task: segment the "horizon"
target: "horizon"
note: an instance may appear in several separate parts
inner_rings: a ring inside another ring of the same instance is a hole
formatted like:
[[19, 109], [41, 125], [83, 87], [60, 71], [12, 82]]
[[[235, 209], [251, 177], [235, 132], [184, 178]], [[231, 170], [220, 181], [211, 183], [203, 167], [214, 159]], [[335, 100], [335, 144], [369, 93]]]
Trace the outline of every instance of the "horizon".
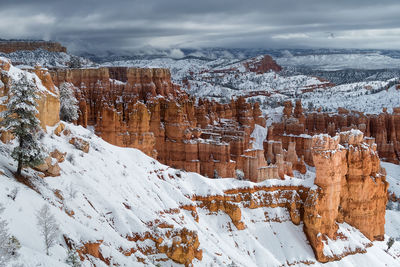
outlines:
[[51, 40], [63, 43], [71, 52], [100, 51], [132, 51], [150, 46], [158, 49], [207, 48], [221, 47], [226, 48], [251, 48], [286, 49], [299, 48], [312, 49], [316, 48], [337, 49], [373, 49], [398, 50], [400, 46], [400, 28], [398, 24], [398, 14], [400, 10], [400, 2], [393, 0], [376, 1], [368, 0], [336, 1], [335, 3], [312, 0], [301, 1], [287, 0], [278, 2], [272, 1], [253, 1], [247, 4], [237, 0], [231, 1], [216, 1], [188, 2], [175, 0], [166, 2], [158, 0], [144, 2], [138, 1], [119, 1], [111, 4], [107, 1], [96, 1], [94, 5], [87, 1], [83, 2], [75, 0], [55, 3], [48, 0], [30, 1], [22, 0], [3, 4], [0, 13], [0, 30], [3, 38], [12, 39], [21, 38]]

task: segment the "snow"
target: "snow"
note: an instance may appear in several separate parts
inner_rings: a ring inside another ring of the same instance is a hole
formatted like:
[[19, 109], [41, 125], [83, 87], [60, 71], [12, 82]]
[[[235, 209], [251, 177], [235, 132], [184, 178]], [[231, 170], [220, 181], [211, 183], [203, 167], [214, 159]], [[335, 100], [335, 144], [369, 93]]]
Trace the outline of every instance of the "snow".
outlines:
[[50, 68], [59, 67], [68, 67], [73, 60], [77, 61], [83, 66], [92, 66], [95, 64], [86, 58], [79, 57], [62, 52], [51, 52], [46, 50], [40, 49], [29, 51], [17, 51], [10, 53], [0, 53], [0, 57], [6, 57], [10, 59], [14, 63], [19, 64], [19, 67], [24, 68], [30, 68], [38, 64], [42, 66]]
[[[78, 246], [88, 242], [104, 241], [100, 248], [104, 257], [112, 257], [112, 262], [124, 266], [143, 266], [135, 256], [143, 257], [150, 266], [153, 260], [166, 257], [162, 255], [145, 256], [138, 251], [128, 258], [118, 251], [156, 246], [152, 240], [132, 242], [124, 238], [135, 233], [143, 234], [148, 231], [155, 233], [155, 229], [147, 225], [159, 219], [179, 229], [184, 227], [197, 232], [203, 254], [202, 261], [194, 260], [194, 266], [225, 266], [233, 262], [240, 266], [304, 266], [308, 263], [317, 266], [399, 266], [400, 245], [397, 241], [389, 251], [385, 251], [389, 236], [399, 238], [400, 211], [386, 211], [386, 240], [371, 242], [372, 246], [365, 249], [367, 253], [347, 256], [339, 261], [322, 264], [318, 263], [303, 231], [303, 224], [295, 226], [285, 208], [265, 208], [249, 209], [240, 204], [242, 220], [248, 228], [238, 232], [230, 219], [224, 212], [212, 213], [205, 209], [198, 208], [199, 224], [194, 220], [189, 210], [180, 210], [176, 213], [166, 211], [177, 209], [183, 205], [195, 205], [192, 196], [222, 195], [227, 189], [244, 188], [286, 186], [303, 186], [314, 190], [315, 168], [307, 166], [307, 175], [295, 172], [293, 177], [286, 176], [284, 180], [270, 179], [257, 184], [232, 178], [218, 179], [209, 179], [197, 174], [176, 170], [160, 163], [135, 149], [116, 147], [95, 136], [92, 130], [70, 124], [66, 124], [72, 135], [90, 143], [90, 153], [84, 153], [68, 143], [69, 137], [52, 135], [53, 128], [49, 127], [43, 141], [50, 152], [56, 149], [67, 153], [66, 160], [60, 164], [61, 176], [42, 179], [33, 170], [25, 170], [24, 175], [29, 176], [35, 190], [16, 181], [12, 174], [16, 168], [16, 163], [8, 156], [14, 144], [0, 145], [0, 202], [6, 208], [1, 218], [7, 221], [11, 233], [21, 241], [20, 258], [16, 261], [26, 266], [67, 266], [64, 262], [68, 252], [61, 233], [75, 241]], [[181, 82], [183, 78], [189, 78], [192, 89], [186, 89], [190, 94], [219, 100], [259, 91], [270, 93], [271, 96], [257, 96], [249, 99], [265, 101], [264, 112], [270, 114], [269, 123], [280, 119], [282, 107], [272, 105], [274, 101], [279, 102], [290, 99], [301, 98], [305, 107], [311, 102], [334, 111], [340, 106], [378, 114], [383, 106], [391, 108], [400, 105], [400, 91], [392, 87], [386, 90], [381, 90], [389, 81], [372, 81], [335, 86], [303, 93], [304, 88], [325, 83], [314, 77], [303, 75], [285, 75], [271, 72], [263, 74], [246, 73], [237, 59], [228, 56], [211, 60], [185, 58], [178, 60], [165, 58], [161, 59], [112, 62], [103, 64], [149, 67], [170, 67], [174, 82]], [[50, 250], [50, 256], [45, 255], [44, 245], [36, 223], [36, 213], [45, 204], [49, 204], [51, 211], [55, 216], [60, 229], [59, 243]], [[346, 236], [347, 240], [326, 240], [325, 254], [341, 254], [347, 249], [363, 248], [370, 243], [358, 230], [346, 224], [339, 224], [339, 232]], [[386, 168], [390, 191], [400, 196], [400, 166], [383, 162], [382, 166]], [[252, 149], [262, 149], [267, 133], [267, 129], [257, 124], [252, 134], [254, 140]], [[224, 77], [210, 71], [224, 69], [228, 66], [238, 66], [238, 72], [228, 73]], [[89, 256], [82, 266], [107, 266], [101, 261]], [[15, 79], [23, 70], [11, 66], [9, 74]], [[29, 74], [35, 81], [40, 90], [46, 90], [35, 74]], [[173, 261], [159, 262], [163, 266], [178, 266]], [[18, 188], [15, 200], [7, 197]], [[175, 57], [181, 57], [180, 51], [175, 51]], [[63, 199], [59, 199], [54, 193], [59, 192]], [[164, 243], [169, 244], [173, 240], [165, 239]], [[338, 58], [336, 66], [342, 64]], [[74, 215], [68, 215], [72, 210]], [[165, 230], [157, 229], [161, 233]], [[187, 74], [193, 72], [193, 76]]]
[[393, 193], [398, 197], [400, 197], [400, 165], [392, 164], [394, 163], [385, 162], [381, 162], [381, 166], [385, 169], [387, 174], [386, 177], [387, 182], [388, 180], [389, 186], [388, 190], [392, 193]]
[[391, 57], [377, 52], [371, 53], [355, 53], [351, 54], [347, 53], [329, 54], [323, 54], [305, 55], [281, 57], [277, 58], [277, 63], [283, 66], [304, 66], [311, 67], [315, 69], [327, 70], [331, 71], [349, 68], [358, 69], [383, 69], [400, 68], [400, 59]]
[[[103, 63], [102, 66], [158, 67], [170, 69], [173, 82], [180, 84], [189, 94], [198, 97], [204, 97], [221, 102], [226, 102], [238, 96], [247, 96], [249, 101], [259, 101], [264, 114], [271, 114], [275, 117], [275, 113], [280, 114], [282, 103], [287, 100], [301, 99], [305, 109], [312, 105], [316, 109], [321, 106], [325, 111], [337, 112], [338, 107], [370, 113], [380, 113], [383, 107], [387, 107], [390, 113], [393, 107], [400, 106], [400, 91], [393, 87], [385, 88], [393, 79], [375, 78], [371, 76], [363, 81], [340, 84], [336, 86], [311, 75], [306, 75], [284, 71], [280, 73], [270, 72], [259, 74], [245, 71], [243, 67], [243, 60], [234, 57], [202, 58], [191, 58], [175, 59], [162, 57], [160, 58], [114, 61]], [[284, 66], [302, 66], [298, 58], [307, 59], [303, 62], [308, 67], [313, 67], [315, 62], [322, 62], [320, 66], [326, 66], [326, 69], [336, 69], [345, 70], [352, 67], [368, 68], [372, 69], [379, 68], [400, 68], [400, 59], [374, 53], [358, 53], [353, 54], [311, 55], [288, 57], [282, 57], [274, 58], [280, 63], [284, 62]], [[183, 81], [187, 80], [190, 85], [189, 89]]]
[[[139, 246], [154, 246], [153, 241], [137, 242], [129, 242], [123, 237], [135, 233], [142, 233], [152, 230], [145, 223], [159, 219], [173, 225], [177, 229], [185, 227], [198, 233], [203, 255], [203, 261], [194, 260], [194, 266], [208, 266], [212, 263], [221, 267], [235, 261], [240, 266], [279, 266], [283, 264], [310, 261], [317, 265], [312, 249], [308, 244], [302, 225], [297, 226], [291, 223], [289, 213], [283, 208], [267, 208], [249, 209], [241, 206], [242, 220], [248, 228], [238, 232], [228, 216], [224, 213], [210, 214], [208, 210], [198, 208], [199, 223], [195, 222], [189, 211], [182, 210], [175, 214], [164, 212], [185, 205], [194, 205], [191, 196], [196, 195], [206, 196], [223, 194], [224, 190], [241, 187], [302, 185], [308, 187], [313, 186], [314, 177], [290, 178], [283, 180], [267, 180], [258, 184], [229, 178], [223, 179], [207, 179], [198, 174], [175, 170], [159, 163], [136, 149], [122, 148], [108, 144], [83, 127], [66, 124], [72, 135], [90, 142], [90, 150], [88, 154], [78, 150], [68, 142], [68, 138], [51, 134], [53, 128], [48, 128], [43, 141], [49, 150], [57, 149], [62, 152], [67, 152], [67, 160], [60, 164], [62, 171], [61, 177], [37, 178], [32, 170], [25, 171], [25, 175], [30, 175], [37, 192], [15, 181], [10, 171], [15, 171], [16, 165], [8, 155], [12, 145], [2, 145], [0, 152], [0, 168], [4, 173], [0, 181], [0, 201], [6, 208], [3, 216], [9, 224], [10, 232], [20, 240], [22, 247], [19, 262], [29, 266], [62, 266], [67, 253], [64, 243], [60, 236], [60, 242], [50, 250], [51, 256], [45, 256], [43, 243], [36, 224], [36, 213], [45, 203], [50, 204], [51, 211], [55, 216], [60, 227], [60, 232], [66, 235], [77, 243], [104, 240], [101, 250], [104, 256], [109, 255], [122, 266], [134, 266], [139, 264], [134, 256], [125, 257], [116, 248], [128, 249]], [[372, 246], [366, 254], [350, 256], [337, 263], [329, 263], [328, 266], [362, 266], [357, 264], [359, 260], [375, 262], [379, 260], [393, 266], [397, 261], [381, 251], [385, 245]], [[83, 266], [106, 266], [100, 261], [91, 257], [92, 264], [87, 259]], [[19, 188], [15, 201], [7, 196], [15, 188]], [[352, 231], [349, 235], [349, 239], [358, 237], [360, 233]], [[170, 260], [161, 264], [167, 266], [177, 265]], [[58, 189], [63, 199], [57, 198], [54, 193]], [[69, 217], [65, 211], [74, 211], [74, 215]], [[153, 259], [163, 255], [154, 255]], [[329, 244], [332, 250], [335, 246]]]
[[263, 150], [263, 143], [265, 139], [266, 141], [267, 135], [267, 128], [261, 126], [257, 124], [256, 124], [252, 134], [251, 133], [251, 137], [255, 139], [253, 143], [253, 149], [259, 149]]

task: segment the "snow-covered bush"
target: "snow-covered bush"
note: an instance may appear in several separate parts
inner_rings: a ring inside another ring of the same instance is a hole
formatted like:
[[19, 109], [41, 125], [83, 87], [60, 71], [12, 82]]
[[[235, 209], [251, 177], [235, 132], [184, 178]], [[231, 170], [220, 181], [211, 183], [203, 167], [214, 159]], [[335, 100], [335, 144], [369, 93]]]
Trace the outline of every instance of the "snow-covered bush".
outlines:
[[41, 131], [40, 123], [36, 115], [38, 114], [37, 103], [36, 86], [32, 80], [27, 77], [27, 74], [22, 74], [16, 79], [11, 81], [9, 96], [8, 102], [6, 106], [6, 110], [1, 114], [4, 119], [1, 123], [4, 131], [9, 131], [18, 139], [18, 144], [11, 153], [11, 157], [18, 162], [17, 175], [20, 175], [23, 167], [33, 167], [41, 164], [46, 156], [45, 150], [39, 141], [39, 135]]
[[218, 179], [219, 178], [220, 178], [218, 171], [215, 169], [214, 172], [214, 178]]
[[7, 193], [7, 197], [11, 198], [14, 202], [18, 193], [19, 189], [20, 188], [16, 187], [8, 194]]
[[236, 176], [238, 180], [244, 180], [244, 172], [242, 170], [238, 169], [236, 169], [235, 173], [236, 171]]
[[59, 89], [60, 93], [60, 118], [65, 121], [70, 122], [74, 121], [78, 119], [78, 102], [74, 95], [74, 87], [71, 83], [67, 83], [65, 82], [61, 84]]
[[48, 205], [46, 203], [38, 212], [36, 215], [37, 221], [37, 225], [41, 234], [44, 239], [45, 246], [46, 250], [46, 254], [49, 255], [49, 249], [55, 245], [58, 237], [58, 225], [57, 225], [55, 217], [50, 213], [50, 209]]
[[73, 154], [68, 154], [67, 158], [67, 162], [68, 161], [73, 165], [75, 165], [75, 155]]
[[81, 262], [78, 253], [73, 249], [69, 249], [68, 252], [67, 257], [65, 261], [67, 264], [73, 267], [81, 267]]

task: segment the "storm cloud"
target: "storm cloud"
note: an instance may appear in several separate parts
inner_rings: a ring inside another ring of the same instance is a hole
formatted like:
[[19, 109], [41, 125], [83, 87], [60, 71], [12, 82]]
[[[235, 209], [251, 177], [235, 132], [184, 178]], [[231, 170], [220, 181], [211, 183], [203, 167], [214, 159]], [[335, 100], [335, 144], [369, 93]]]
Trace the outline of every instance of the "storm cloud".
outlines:
[[145, 47], [166, 48], [191, 48], [210, 47], [263, 48], [323, 47], [344, 48], [361, 48], [400, 49], [400, 24], [398, 16], [400, 12], [400, 4], [398, 0], [349, 0], [345, 1], [297, 0], [264, 0], [254, 1], [232, 0], [227, 1], [211, 0], [194, 1], [188, 0], [120, 0], [116, 1], [104, 0], [83, 0], [55, 1], [46, 0], [24, 1], [14, 0], [10, 1], [0, 0], [0, 38], [30, 38], [60, 41], [72, 51], [101, 51], [132, 50]]

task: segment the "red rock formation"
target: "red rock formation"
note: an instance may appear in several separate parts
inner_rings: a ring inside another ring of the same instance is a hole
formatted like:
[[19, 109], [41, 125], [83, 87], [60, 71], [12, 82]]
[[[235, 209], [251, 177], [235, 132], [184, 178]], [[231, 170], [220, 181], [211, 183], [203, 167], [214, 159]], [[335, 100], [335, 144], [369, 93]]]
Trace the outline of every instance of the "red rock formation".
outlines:
[[244, 61], [244, 65], [248, 71], [255, 72], [260, 74], [265, 73], [271, 71], [280, 72], [282, 69], [282, 67], [278, 65], [272, 57], [268, 55], [264, 55], [262, 58], [258, 57], [245, 62]]
[[360, 112], [350, 111], [340, 108], [338, 114], [332, 114], [317, 112], [302, 114], [301, 102], [297, 101], [294, 113], [294, 117], [291, 117], [292, 111], [292, 106], [290, 102], [285, 103], [284, 115], [286, 115], [280, 123], [275, 123], [269, 128], [268, 140], [282, 140], [283, 148], [287, 149], [290, 141], [295, 141], [297, 154], [304, 157], [305, 162], [310, 165], [313, 165], [310, 153], [310, 136], [315, 134], [326, 133], [333, 137], [338, 132], [353, 129], [358, 129], [362, 131], [366, 137], [370, 137], [375, 138], [378, 153], [381, 159], [397, 164], [400, 163], [400, 113], [398, 109], [394, 108], [392, 114], [385, 112], [378, 115], [370, 114], [366, 115]]
[[[309, 195], [305, 203], [304, 212], [304, 229], [319, 261], [324, 262], [338, 259], [325, 254], [324, 253], [324, 239], [329, 238], [334, 240], [338, 237], [337, 230], [337, 223], [346, 222], [360, 230], [369, 240], [383, 240], [388, 183], [386, 182], [384, 173], [380, 168], [380, 162], [376, 152], [376, 146], [368, 144], [360, 131], [348, 131], [332, 138], [327, 134], [314, 136], [312, 140], [312, 151], [316, 172], [315, 184], [319, 186], [309, 191]], [[337, 255], [339, 259], [342, 255]]]
[[0, 52], [6, 53], [10, 53], [21, 50], [31, 50], [42, 49], [47, 50], [51, 52], [65, 52], [66, 54], [67, 50], [66, 47], [62, 46], [60, 43], [47, 41], [17, 41], [4, 40], [0, 41]]
[[[57, 85], [66, 82], [72, 83], [76, 88], [76, 94], [79, 100], [80, 112], [78, 123], [84, 126], [91, 125], [95, 127], [95, 132], [105, 140], [115, 145], [136, 148], [170, 166], [200, 173], [209, 177], [235, 177], [235, 170], [240, 160], [246, 149], [250, 148], [250, 136], [256, 123], [265, 126], [265, 121], [258, 104], [246, 103], [244, 97], [225, 105], [205, 100], [199, 100], [198, 104], [177, 86], [171, 83], [169, 71], [164, 69], [145, 69], [114, 67], [109, 68], [89, 69], [58, 70], [52, 73], [53, 79]], [[260, 157], [260, 163], [256, 165], [261, 169], [264, 160]], [[257, 176], [250, 179], [257, 180], [265, 179]], [[250, 169], [246, 174], [250, 178]]]
[[[155, 225], [160, 230], [156, 233], [147, 232], [143, 233], [134, 233], [131, 235], [126, 237], [127, 240], [132, 241], [136, 243], [137, 249], [133, 248], [128, 250], [120, 250], [124, 255], [129, 256], [139, 250], [142, 255], [151, 255], [163, 253], [170, 259], [177, 263], [187, 266], [191, 266], [194, 259], [202, 260], [202, 250], [199, 248], [200, 244], [197, 233], [195, 231], [191, 231], [186, 228], [174, 229], [172, 225], [161, 224]], [[142, 242], [150, 239], [155, 244], [151, 247], [147, 246], [143, 247], [137, 244], [138, 240]]]
[[[59, 113], [60, 107], [59, 96], [58, 91], [54, 85], [50, 76], [46, 69], [44, 69], [38, 66], [33, 71], [37, 76], [38, 82], [41, 82], [44, 87], [38, 88], [37, 93], [39, 97], [37, 101], [38, 107], [37, 105], [38, 112], [37, 116], [43, 129], [46, 130], [46, 126], [52, 126], [56, 125], [59, 121]], [[8, 96], [9, 92], [9, 83], [12, 76], [8, 73], [11, 67], [10, 61], [6, 60], [0, 60], [0, 97]], [[1, 133], [0, 139], [4, 142], [10, 140], [11, 136], [7, 133]], [[0, 105], [0, 112], [5, 110], [5, 105]]]

